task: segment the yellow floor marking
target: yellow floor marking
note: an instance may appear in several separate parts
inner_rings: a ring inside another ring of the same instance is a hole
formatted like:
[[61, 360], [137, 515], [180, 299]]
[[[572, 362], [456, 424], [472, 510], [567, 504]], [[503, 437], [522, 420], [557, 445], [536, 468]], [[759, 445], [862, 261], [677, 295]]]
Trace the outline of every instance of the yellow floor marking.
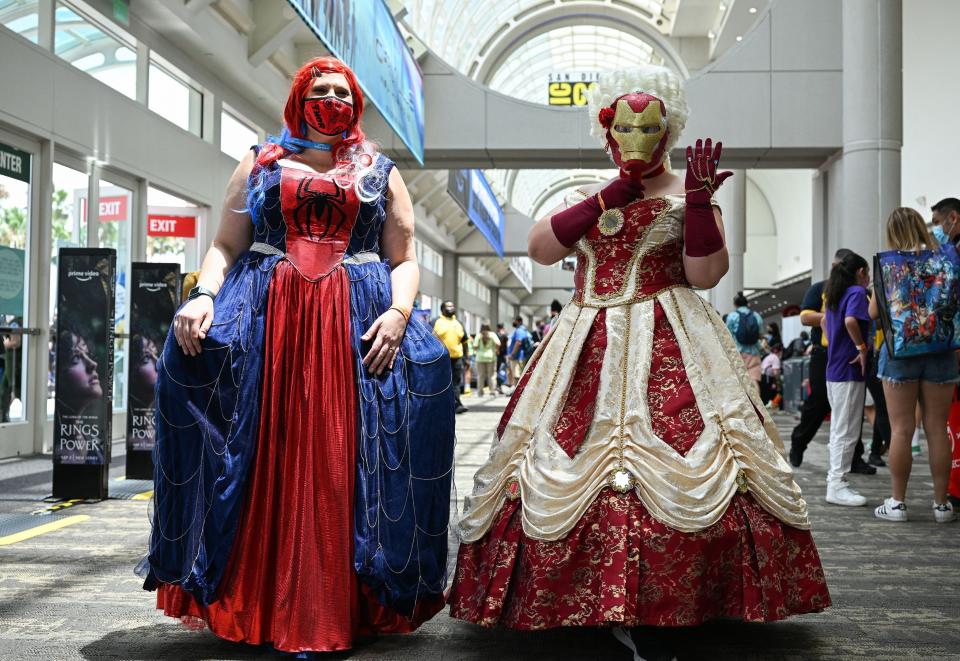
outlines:
[[143, 492], [139, 493], [131, 497], [131, 500], [138, 501], [145, 501], [150, 500], [153, 496], [153, 490]]
[[11, 534], [0, 538], [0, 546], [10, 545], [19, 542], [50, 532], [87, 520], [91, 517], [87, 515], [74, 515], [66, 518], [53, 521], [16, 533]]

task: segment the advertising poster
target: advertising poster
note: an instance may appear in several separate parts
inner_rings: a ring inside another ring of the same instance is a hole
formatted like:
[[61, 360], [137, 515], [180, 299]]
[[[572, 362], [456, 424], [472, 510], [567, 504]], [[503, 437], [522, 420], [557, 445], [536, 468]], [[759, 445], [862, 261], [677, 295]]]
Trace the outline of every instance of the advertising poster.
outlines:
[[59, 252], [55, 344], [56, 366], [54, 425], [54, 496], [70, 498], [106, 498], [106, 482], [110, 453], [112, 410], [116, 253], [113, 249], [63, 248]]
[[126, 478], [131, 479], [153, 479], [152, 455], [155, 439], [155, 390], [157, 378], [157, 362], [179, 301], [180, 268], [178, 263], [157, 263], [136, 262], [132, 263], [131, 293], [130, 354], [129, 358], [126, 445]]

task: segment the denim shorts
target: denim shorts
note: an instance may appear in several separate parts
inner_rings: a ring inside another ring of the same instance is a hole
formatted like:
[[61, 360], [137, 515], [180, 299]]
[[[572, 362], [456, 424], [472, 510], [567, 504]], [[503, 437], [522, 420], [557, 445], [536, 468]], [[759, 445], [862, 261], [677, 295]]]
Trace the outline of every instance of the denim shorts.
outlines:
[[879, 351], [878, 374], [881, 379], [895, 383], [908, 383], [922, 381], [938, 384], [948, 384], [960, 382], [960, 375], [956, 356], [953, 351], [949, 351], [908, 358], [896, 359], [891, 359], [888, 354], [886, 343], [884, 343]]

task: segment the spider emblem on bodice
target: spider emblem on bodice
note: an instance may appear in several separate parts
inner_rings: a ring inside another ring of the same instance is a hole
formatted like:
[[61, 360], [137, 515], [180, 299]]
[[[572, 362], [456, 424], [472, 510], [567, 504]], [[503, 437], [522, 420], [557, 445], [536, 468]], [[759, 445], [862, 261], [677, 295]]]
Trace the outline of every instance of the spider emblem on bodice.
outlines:
[[295, 232], [313, 241], [321, 241], [328, 238], [338, 237], [345, 225], [351, 228], [357, 212], [357, 200], [352, 188], [339, 186], [331, 178], [303, 173], [292, 174], [293, 181], [288, 181], [288, 187], [294, 188], [292, 197], [288, 194], [289, 188], [285, 192], [285, 210], [289, 215], [288, 223]]

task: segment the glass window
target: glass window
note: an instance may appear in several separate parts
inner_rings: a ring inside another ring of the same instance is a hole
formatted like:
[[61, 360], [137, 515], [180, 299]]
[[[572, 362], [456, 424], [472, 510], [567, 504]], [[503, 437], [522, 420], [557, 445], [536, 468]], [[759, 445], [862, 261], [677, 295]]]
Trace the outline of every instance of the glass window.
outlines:
[[180, 127], [201, 137], [203, 94], [198, 88], [190, 84], [187, 77], [155, 55], [151, 55], [148, 79], [148, 108]]
[[86, 245], [86, 229], [85, 206], [88, 189], [89, 175], [58, 163], [54, 163], [53, 171], [51, 258], [49, 318], [51, 325], [49, 336], [51, 341], [48, 347], [49, 360], [47, 390], [47, 415], [52, 418], [54, 410], [55, 364], [55, 345], [53, 341], [55, 337], [56, 317], [58, 252], [61, 247], [78, 247]]
[[225, 110], [221, 114], [221, 137], [220, 146], [222, 151], [233, 158], [239, 161], [251, 147], [259, 142], [258, 131], [247, 122], [241, 119], [233, 113]]
[[[30, 179], [31, 167], [30, 163], [31, 155], [0, 144], [0, 150], [9, 169], [0, 172], [0, 328], [24, 329], [26, 314], [27, 265], [27, 240], [31, 215], [30, 202], [31, 188]], [[29, 337], [15, 332], [0, 331], [0, 422], [17, 422], [25, 420], [25, 404], [28, 391], [26, 378]]]
[[0, 0], [0, 24], [17, 33], [34, 43], [38, 43], [38, 0]]
[[136, 99], [136, 50], [133, 38], [114, 27], [107, 27], [108, 21], [92, 18], [93, 12], [80, 12], [76, 7], [64, 3], [58, 3], [55, 15], [55, 53], [75, 66], [119, 92], [132, 99]]
[[148, 211], [146, 247], [147, 262], [155, 262], [180, 263], [181, 273], [193, 271], [198, 267], [197, 234], [202, 217], [202, 208], [159, 189], [149, 187], [147, 198]]
[[117, 251], [116, 268], [115, 319], [115, 331], [117, 335], [115, 344], [113, 410], [126, 410], [126, 355], [127, 341], [124, 336], [128, 331], [127, 300], [127, 292], [130, 263], [130, 242], [134, 203], [133, 191], [102, 178], [99, 184], [99, 215], [97, 231], [97, 247], [112, 248]]

